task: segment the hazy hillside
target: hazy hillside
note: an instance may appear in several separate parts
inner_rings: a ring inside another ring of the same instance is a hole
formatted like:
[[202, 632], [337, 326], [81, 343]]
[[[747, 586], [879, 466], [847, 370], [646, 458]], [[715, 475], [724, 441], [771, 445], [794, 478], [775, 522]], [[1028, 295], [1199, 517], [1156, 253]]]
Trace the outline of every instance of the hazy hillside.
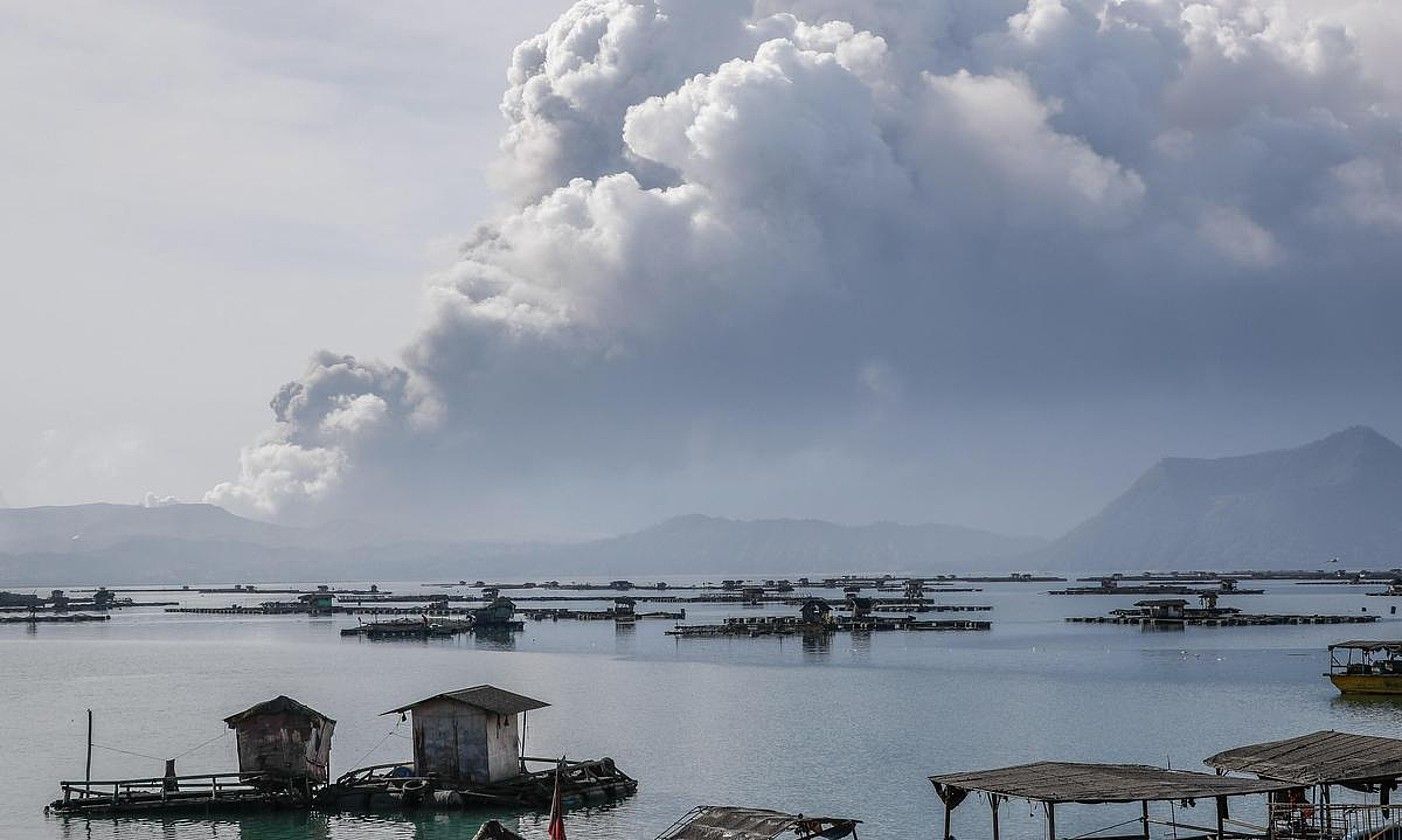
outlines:
[[766, 520], [738, 520], [691, 515], [678, 517], [639, 532], [590, 543], [556, 548], [544, 556], [561, 558], [570, 567], [596, 567], [609, 574], [644, 571], [683, 573], [693, 570], [743, 573], [751, 570], [768, 572], [906, 569], [977, 569], [989, 559], [1012, 557], [1044, 544], [1036, 538], [1006, 536], [978, 530], [941, 524], [907, 525], [885, 522], [859, 526], [845, 526], [819, 520], [774, 519]]
[[854, 527], [813, 520], [733, 520], [687, 515], [638, 532], [609, 539], [562, 545], [432, 541], [391, 537], [374, 528], [332, 525], [313, 529], [288, 528], [244, 519], [207, 505], [181, 505], [159, 508], [112, 505], [83, 506], [0, 510], [0, 586], [57, 584], [196, 583], [280, 580], [340, 580], [451, 579], [532, 575], [543, 576], [645, 575], [907, 569], [977, 569], [990, 558], [1005, 558], [1027, 552], [1040, 544], [1036, 539], [1009, 537], [954, 526], [883, 523]]
[[1160, 461], [1100, 513], [1027, 560], [1034, 566], [1059, 569], [1318, 568], [1336, 555], [1345, 566], [1393, 567], [1402, 564], [1402, 448], [1370, 428], [1354, 427], [1298, 448], [1220, 459], [1171, 458]]
[[106, 548], [134, 538], [160, 538], [196, 540], [233, 540], [269, 546], [295, 544], [301, 537], [297, 530], [243, 518], [211, 505], [199, 504], [180, 504], [156, 507], [99, 503], [79, 505], [24, 508], [0, 508], [0, 553], [51, 552], [87, 552]]

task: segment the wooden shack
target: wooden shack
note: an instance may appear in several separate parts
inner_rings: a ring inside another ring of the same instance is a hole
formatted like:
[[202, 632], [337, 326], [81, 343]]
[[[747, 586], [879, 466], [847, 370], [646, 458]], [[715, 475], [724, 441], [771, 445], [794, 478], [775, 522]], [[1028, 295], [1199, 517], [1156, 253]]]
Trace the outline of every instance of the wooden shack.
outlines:
[[1152, 599], [1136, 602], [1134, 606], [1141, 610], [1142, 620], [1146, 623], [1181, 623], [1185, 621], [1188, 602], [1184, 599]]
[[288, 782], [307, 782], [323, 784], [328, 781], [329, 757], [335, 721], [317, 711], [286, 696], [279, 696], [226, 718], [224, 723], [236, 731], [240, 773], [261, 773], [260, 783], [282, 785]]
[[521, 751], [524, 728], [520, 721], [525, 712], [546, 707], [550, 704], [488, 685], [480, 685], [430, 697], [389, 711], [383, 714], [411, 714], [415, 775], [421, 777], [433, 775], [443, 781], [482, 784], [513, 778], [522, 774]]

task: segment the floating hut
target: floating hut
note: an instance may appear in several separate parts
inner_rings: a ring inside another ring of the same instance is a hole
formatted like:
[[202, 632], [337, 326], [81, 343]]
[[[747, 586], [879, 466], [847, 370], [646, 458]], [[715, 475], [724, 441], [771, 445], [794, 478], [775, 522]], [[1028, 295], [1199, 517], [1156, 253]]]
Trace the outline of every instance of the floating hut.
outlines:
[[[412, 717], [413, 762], [375, 765], [352, 770], [321, 791], [317, 803], [325, 808], [382, 810], [421, 806], [444, 809], [480, 807], [549, 808], [557, 779], [566, 805], [633, 794], [638, 782], [618, 769], [609, 757], [583, 762], [523, 757], [526, 713], [550, 705], [488, 684], [436, 695], [384, 713]], [[527, 769], [531, 763], [543, 767], [537, 770]]]
[[383, 713], [412, 716], [415, 776], [426, 777], [432, 775], [449, 782], [487, 783], [516, 777], [522, 774], [521, 737], [525, 727], [519, 722], [527, 711], [545, 708], [550, 704], [489, 685], [480, 685], [430, 697]]
[[857, 840], [856, 830], [859, 820], [827, 817], [812, 817], [763, 809], [721, 806], [701, 806], [694, 809], [659, 835], [656, 840], [771, 840], [782, 836], [796, 840], [839, 840], [850, 837]]
[[332, 736], [336, 721], [285, 695], [255, 705], [223, 720], [236, 734], [240, 773], [257, 780], [255, 784], [280, 787], [325, 784], [329, 779], [328, 771]]

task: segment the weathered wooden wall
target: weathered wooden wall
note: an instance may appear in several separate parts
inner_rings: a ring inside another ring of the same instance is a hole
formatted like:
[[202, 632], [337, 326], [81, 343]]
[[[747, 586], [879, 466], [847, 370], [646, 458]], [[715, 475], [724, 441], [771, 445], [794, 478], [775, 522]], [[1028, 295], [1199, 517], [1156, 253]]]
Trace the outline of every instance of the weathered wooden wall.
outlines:
[[520, 773], [516, 715], [502, 716], [450, 700], [432, 700], [413, 708], [414, 757], [417, 776], [435, 772], [442, 779], [482, 783], [514, 777]]
[[304, 779], [324, 783], [329, 780], [329, 756], [334, 723], [327, 721], [316, 727], [306, 716], [292, 714], [272, 714], [253, 717], [239, 722], [236, 728], [240, 772], [267, 772], [281, 778]]

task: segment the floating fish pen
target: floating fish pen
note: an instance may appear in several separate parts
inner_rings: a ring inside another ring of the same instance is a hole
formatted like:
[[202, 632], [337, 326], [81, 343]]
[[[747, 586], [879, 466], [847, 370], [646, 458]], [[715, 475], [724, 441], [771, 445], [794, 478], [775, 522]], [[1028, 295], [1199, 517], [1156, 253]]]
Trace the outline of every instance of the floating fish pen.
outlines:
[[308, 807], [305, 796], [294, 790], [271, 790], [258, 784], [264, 778], [261, 774], [226, 773], [159, 777], [121, 780], [61, 781], [62, 798], [45, 806], [46, 813], [87, 816], [139, 815], [151, 813], [217, 813], [254, 810], [260, 811]]
[[895, 602], [878, 602], [872, 606], [872, 612], [893, 613], [964, 612], [983, 612], [992, 611], [993, 607], [988, 605], [937, 604], [925, 603]]
[[48, 623], [65, 624], [109, 621], [112, 616], [104, 614], [66, 613], [51, 613], [39, 614], [31, 613], [22, 615], [6, 615], [0, 616], [0, 624], [29, 624]]
[[[637, 791], [637, 781], [618, 769], [612, 759], [606, 757], [598, 760], [575, 762], [536, 758], [520, 758], [523, 770], [515, 775], [493, 782], [472, 783], [417, 775], [412, 762], [383, 764], [358, 769], [344, 775], [318, 794], [316, 805], [326, 810], [379, 811], [419, 808], [442, 810], [493, 808], [545, 809], [550, 807], [557, 773], [561, 773], [562, 804], [571, 807], [630, 796]], [[529, 764], [541, 765], [541, 769], [528, 769]]]
[[635, 794], [638, 784], [608, 757], [586, 761], [522, 758], [525, 713], [549, 705], [487, 684], [433, 696], [385, 713], [412, 718], [414, 760], [359, 768], [329, 782], [330, 749], [336, 721], [286, 696], [277, 697], [225, 719], [227, 726], [237, 732], [239, 771], [178, 776], [170, 760], [162, 777], [59, 782], [62, 796], [47, 805], [46, 813], [75, 816], [105, 816], [285, 810], [343, 810], [396, 811], [407, 808], [461, 809], [478, 807], [548, 809], [558, 777], [565, 804], [572, 805]]
[[1221, 580], [1216, 588], [1208, 588], [1167, 583], [1158, 583], [1126, 586], [1119, 583], [1120, 578], [1103, 578], [1096, 586], [1072, 587], [1049, 591], [1050, 595], [1070, 596], [1089, 595], [1181, 595], [1200, 596], [1204, 594], [1231, 595], [1256, 595], [1265, 593], [1263, 589], [1241, 589], [1233, 578]]
[[224, 719], [226, 726], [236, 732], [239, 772], [176, 775], [174, 759], [166, 762], [166, 773], [162, 777], [99, 781], [60, 781], [63, 797], [47, 805], [47, 813], [93, 816], [183, 812], [211, 812], [310, 808], [313, 792], [326, 782], [334, 720], [286, 696], [279, 696]]
[[799, 616], [758, 616], [754, 617], [732, 617], [719, 624], [695, 625], [677, 625], [665, 634], [680, 637], [748, 637], [781, 636], [843, 632], [924, 631], [982, 631], [991, 629], [992, 622], [973, 620], [920, 620], [909, 617], [868, 617], [859, 619], [841, 618], [819, 623], [805, 621]]
[[363, 622], [351, 627], [342, 628], [340, 632], [342, 636], [363, 636], [372, 640], [446, 638], [473, 631], [473, 623], [468, 621], [429, 620], [425, 617], [417, 620], [411, 619], [402, 619], [380, 622]]
[[559, 621], [563, 620], [627, 622], [648, 619], [685, 620], [687, 611], [623, 612], [615, 609], [595, 610], [578, 610], [566, 608], [519, 609], [519, 614], [532, 621]]
[[[548, 707], [547, 703], [484, 684], [438, 695], [385, 712], [412, 719], [414, 753], [412, 762], [384, 764], [352, 770], [318, 793], [317, 806], [333, 810], [378, 810], [408, 808], [458, 809], [485, 806], [498, 807], [549, 808], [558, 773], [563, 797], [567, 804], [627, 796], [636, 792], [638, 782], [618, 769], [611, 758], [573, 762], [521, 757], [526, 712]], [[530, 770], [531, 764], [545, 765], [542, 769]]]
[[1228, 627], [1328, 624], [1356, 624], [1377, 622], [1379, 616], [1371, 614], [1325, 615], [1246, 614], [1235, 608], [1222, 608], [1215, 606], [1215, 598], [1205, 598], [1206, 607], [1190, 608], [1184, 599], [1162, 599], [1137, 602], [1134, 609], [1117, 609], [1104, 616], [1082, 617], [1067, 617], [1067, 622], [1080, 623], [1129, 625], [1153, 628], [1175, 629], [1190, 626]]

